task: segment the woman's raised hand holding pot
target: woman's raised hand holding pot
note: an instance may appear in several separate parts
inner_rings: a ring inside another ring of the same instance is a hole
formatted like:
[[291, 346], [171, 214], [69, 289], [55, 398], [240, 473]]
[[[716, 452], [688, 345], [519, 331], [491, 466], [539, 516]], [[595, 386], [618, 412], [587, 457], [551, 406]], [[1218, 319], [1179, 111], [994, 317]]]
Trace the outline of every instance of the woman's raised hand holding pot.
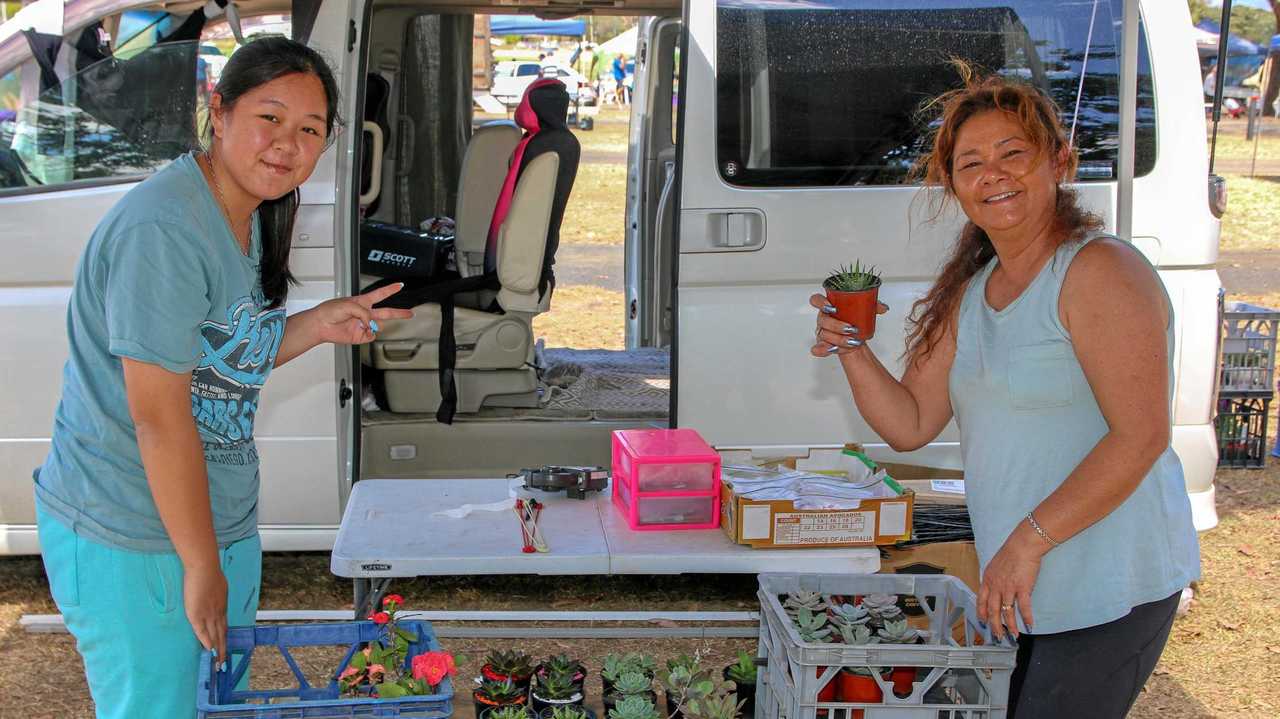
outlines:
[[[868, 337], [864, 334], [863, 329], [842, 319], [837, 316], [837, 308], [829, 302], [827, 296], [820, 294], [815, 294], [810, 297], [810, 304], [818, 310], [817, 325], [815, 333], [815, 343], [811, 348], [811, 354], [817, 357], [823, 357], [839, 354], [846, 354], [861, 348]], [[889, 309], [888, 305], [877, 301], [876, 314], [885, 314]]]

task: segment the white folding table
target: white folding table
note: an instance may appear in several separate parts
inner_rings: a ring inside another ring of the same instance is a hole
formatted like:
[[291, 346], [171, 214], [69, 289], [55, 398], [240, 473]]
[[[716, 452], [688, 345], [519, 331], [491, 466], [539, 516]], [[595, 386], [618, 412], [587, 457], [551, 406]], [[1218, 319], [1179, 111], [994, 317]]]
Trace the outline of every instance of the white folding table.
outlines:
[[[331, 556], [331, 571], [337, 576], [353, 579], [356, 617], [363, 618], [394, 578], [424, 576], [502, 574], [570, 575], [813, 572], [873, 573], [879, 570], [880, 556], [877, 548], [755, 549], [731, 542], [720, 529], [648, 532], [631, 530], [613, 507], [608, 490], [577, 500], [558, 493], [523, 490], [518, 479], [404, 480], [364, 480], [353, 486]], [[514, 493], [546, 503], [539, 524], [550, 551], [525, 554], [518, 519], [511, 510], [493, 511], [483, 508], [507, 500]], [[472, 510], [461, 517], [443, 514], [452, 509], [459, 515], [468, 504]]]

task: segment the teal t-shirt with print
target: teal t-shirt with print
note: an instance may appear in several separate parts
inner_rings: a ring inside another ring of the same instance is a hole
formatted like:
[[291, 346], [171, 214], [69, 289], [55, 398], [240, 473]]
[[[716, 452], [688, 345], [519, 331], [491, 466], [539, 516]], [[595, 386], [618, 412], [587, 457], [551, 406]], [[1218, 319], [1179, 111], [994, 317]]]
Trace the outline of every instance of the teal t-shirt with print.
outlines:
[[285, 331], [285, 310], [266, 306], [259, 280], [260, 237], [255, 214], [249, 256], [241, 251], [193, 156], [183, 155], [126, 194], [96, 227], [78, 264], [67, 315], [70, 355], [64, 369], [62, 396], [56, 412], [50, 453], [35, 474], [35, 495], [39, 508], [69, 524], [78, 534], [113, 546], [144, 552], [174, 551], [150, 493], [125, 392], [122, 357], [157, 365], [176, 373], [191, 372], [191, 408], [204, 448], [214, 526], [220, 547], [257, 533], [258, 460], [253, 431], [261, 389], [275, 361]]

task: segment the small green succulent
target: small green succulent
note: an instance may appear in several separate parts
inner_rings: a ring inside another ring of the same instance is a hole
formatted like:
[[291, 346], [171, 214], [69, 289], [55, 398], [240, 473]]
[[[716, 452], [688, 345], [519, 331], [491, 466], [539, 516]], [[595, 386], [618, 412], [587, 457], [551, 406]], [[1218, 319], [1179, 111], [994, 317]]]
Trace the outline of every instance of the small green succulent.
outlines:
[[848, 645], [861, 645], [878, 643], [879, 639], [867, 624], [862, 623], [860, 624], [842, 624], [837, 626], [837, 628], [842, 642]]
[[865, 624], [870, 620], [870, 613], [866, 607], [862, 605], [854, 605], [846, 603], [832, 603], [829, 609], [832, 623], [838, 626], [842, 625]]
[[696, 671], [700, 663], [699, 658], [690, 656], [686, 654], [681, 654], [679, 656], [666, 660], [665, 664], [668, 671], [669, 672], [677, 667], [682, 667], [687, 669], [691, 672]]
[[802, 607], [795, 616], [794, 620], [801, 640], [809, 643], [826, 642], [832, 633], [832, 627], [828, 626], [828, 619], [825, 613], [814, 613]]
[[816, 592], [798, 590], [787, 595], [783, 603], [784, 610], [793, 617], [800, 609], [806, 609], [811, 612], [816, 613], [825, 610], [828, 604], [824, 597]]
[[608, 719], [660, 719], [654, 702], [643, 696], [630, 696], [622, 699], [611, 708], [608, 713]]
[[532, 674], [533, 669], [530, 657], [526, 654], [518, 650], [509, 651], [494, 651], [487, 655], [485, 662], [494, 672], [507, 676], [520, 677], [526, 677]]
[[538, 676], [533, 691], [540, 699], [558, 701], [571, 699], [580, 692], [578, 686], [573, 680], [573, 674], [566, 672], [550, 673]]
[[736, 693], [730, 692], [726, 693], [719, 693], [698, 699], [691, 700], [682, 710], [685, 717], [689, 719], [736, 719], [739, 711], [745, 702], [738, 701]]
[[737, 661], [727, 668], [727, 678], [739, 685], [756, 684], [757, 670], [755, 657], [744, 651], [739, 651]]
[[489, 709], [484, 715], [484, 719], [531, 719], [528, 710], [523, 705], [512, 704]]
[[490, 680], [483, 681], [477, 689], [478, 693], [496, 704], [510, 704], [516, 702], [524, 693], [524, 689], [508, 679], [501, 682]]
[[886, 621], [884, 626], [877, 631], [877, 636], [882, 643], [891, 644], [914, 644], [919, 642], [921, 635], [919, 631], [910, 627], [907, 620], [904, 618], [900, 620]]
[[846, 292], [853, 292], [871, 289], [881, 284], [881, 277], [874, 266], [869, 265], [864, 267], [856, 260], [854, 266], [847, 266], [841, 265], [830, 273], [823, 283], [823, 288]]
[[542, 663], [542, 667], [548, 674], [564, 673], [576, 674], [582, 670], [582, 666], [580, 661], [571, 657], [566, 654], [560, 654], [547, 657]]
[[618, 679], [614, 682], [613, 689], [615, 693], [626, 696], [631, 695], [644, 694], [652, 691], [652, 679], [640, 671], [629, 671], [620, 675]]
[[581, 706], [571, 704], [552, 707], [550, 713], [549, 719], [588, 719], [586, 712]]
[[601, 674], [606, 680], [615, 683], [622, 674], [630, 672], [640, 672], [651, 678], [656, 674], [656, 662], [652, 656], [633, 652], [624, 655], [613, 653], [606, 656], [602, 665]]

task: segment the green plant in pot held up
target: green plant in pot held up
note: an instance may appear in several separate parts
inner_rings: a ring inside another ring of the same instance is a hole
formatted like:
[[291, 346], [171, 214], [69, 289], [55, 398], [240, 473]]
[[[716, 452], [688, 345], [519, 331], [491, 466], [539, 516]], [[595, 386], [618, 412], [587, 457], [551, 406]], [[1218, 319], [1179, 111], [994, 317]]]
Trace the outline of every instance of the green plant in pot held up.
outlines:
[[859, 260], [852, 266], [842, 266], [831, 272], [823, 283], [828, 303], [836, 308], [834, 317], [858, 329], [855, 338], [866, 341], [874, 337], [876, 320], [878, 312], [878, 292], [882, 284], [881, 276], [873, 266], [862, 266]]

